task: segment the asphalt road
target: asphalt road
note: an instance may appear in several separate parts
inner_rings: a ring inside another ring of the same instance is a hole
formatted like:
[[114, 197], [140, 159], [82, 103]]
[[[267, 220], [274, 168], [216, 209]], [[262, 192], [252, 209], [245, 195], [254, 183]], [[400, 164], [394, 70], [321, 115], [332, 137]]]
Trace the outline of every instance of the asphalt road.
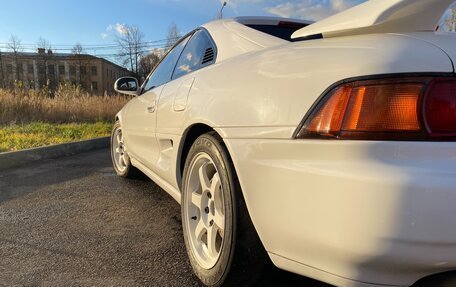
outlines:
[[[116, 177], [112, 168], [108, 150], [100, 150], [70, 157], [44, 161], [8, 171], [0, 171], [0, 286], [187, 286], [199, 286], [188, 263], [181, 230], [180, 207], [174, 200], [150, 180], [127, 180]], [[266, 287], [281, 286], [330, 287], [318, 282], [271, 268], [262, 273], [259, 286]]]

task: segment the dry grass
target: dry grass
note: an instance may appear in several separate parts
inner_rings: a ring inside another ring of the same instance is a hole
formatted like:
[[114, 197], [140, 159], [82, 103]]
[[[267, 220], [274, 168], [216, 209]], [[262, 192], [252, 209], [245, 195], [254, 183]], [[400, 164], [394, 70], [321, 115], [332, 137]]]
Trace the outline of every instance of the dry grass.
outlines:
[[123, 96], [92, 96], [77, 87], [69, 85], [61, 85], [51, 98], [46, 90], [38, 92], [31, 90], [27, 92], [18, 90], [14, 91], [4, 90], [0, 90], [0, 126], [19, 124], [25, 124], [33, 122], [62, 123], [70, 123], [74, 122], [81, 123], [106, 122], [112, 122], [116, 113], [128, 102], [130, 98]]

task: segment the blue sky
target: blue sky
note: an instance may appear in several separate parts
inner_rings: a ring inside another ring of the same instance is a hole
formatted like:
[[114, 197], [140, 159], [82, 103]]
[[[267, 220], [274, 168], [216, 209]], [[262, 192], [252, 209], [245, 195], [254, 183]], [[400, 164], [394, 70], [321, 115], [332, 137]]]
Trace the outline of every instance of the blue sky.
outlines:
[[[108, 1], [94, 0], [80, 0], [76, 1], [58, 0], [2, 0], [0, 12], [0, 49], [5, 50], [4, 43], [9, 42], [10, 35], [16, 35], [26, 47], [32, 49], [36, 43], [39, 37], [43, 37], [55, 48], [68, 49], [77, 42], [83, 45], [104, 45], [114, 43], [117, 31], [123, 24], [137, 25], [144, 34], [147, 42], [166, 38], [167, 29], [171, 22], [175, 22], [182, 33], [188, 32], [197, 26], [209, 21], [215, 17], [220, 9], [222, 0], [112, 0]], [[246, 15], [275, 15], [316, 20], [320, 19], [364, 1], [365, 0], [294, 0], [290, 1], [276, 0], [229, 0], [223, 15], [227, 17]], [[86, 52], [102, 54], [103, 51], [90, 51]]]

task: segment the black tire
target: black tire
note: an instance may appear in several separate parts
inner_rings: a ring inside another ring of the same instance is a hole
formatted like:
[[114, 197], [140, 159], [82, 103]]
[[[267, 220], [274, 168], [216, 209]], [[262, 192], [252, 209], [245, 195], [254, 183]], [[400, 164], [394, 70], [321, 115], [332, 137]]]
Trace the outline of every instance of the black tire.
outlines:
[[[215, 132], [201, 135], [193, 144], [186, 159], [184, 170], [181, 208], [184, 239], [189, 259], [194, 272], [201, 282], [207, 286], [249, 286], [257, 281], [267, 261], [266, 253], [254, 228], [247, 210], [238, 179], [231, 160], [221, 138]], [[189, 223], [187, 208], [188, 198], [186, 202], [188, 191], [190, 166], [195, 158], [202, 153], [208, 154], [212, 160], [219, 175], [221, 188], [223, 196], [225, 223], [223, 234], [224, 238], [220, 248], [218, 259], [214, 266], [209, 269], [202, 266], [199, 262], [191, 247]]]
[[121, 166], [116, 158], [119, 155], [116, 151], [116, 138], [120, 132], [121, 137], [122, 129], [119, 121], [116, 121], [113, 127], [111, 135], [110, 145], [111, 157], [114, 169], [117, 175], [121, 177], [134, 179], [140, 177], [140, 171], [131, 164], [130, 158], [127, 151], [123, 145], [122, 149], [123, 156], [125, 166]]

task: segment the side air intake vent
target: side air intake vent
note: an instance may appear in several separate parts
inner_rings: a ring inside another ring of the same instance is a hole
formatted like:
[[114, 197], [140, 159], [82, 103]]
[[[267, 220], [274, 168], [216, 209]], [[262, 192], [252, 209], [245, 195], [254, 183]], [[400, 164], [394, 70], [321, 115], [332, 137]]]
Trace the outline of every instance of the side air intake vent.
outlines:
[[202, 62], [203, 65], [211, 62], [214, 60], [214, 50], [211, 46], [210, 48], [206, 49]]

